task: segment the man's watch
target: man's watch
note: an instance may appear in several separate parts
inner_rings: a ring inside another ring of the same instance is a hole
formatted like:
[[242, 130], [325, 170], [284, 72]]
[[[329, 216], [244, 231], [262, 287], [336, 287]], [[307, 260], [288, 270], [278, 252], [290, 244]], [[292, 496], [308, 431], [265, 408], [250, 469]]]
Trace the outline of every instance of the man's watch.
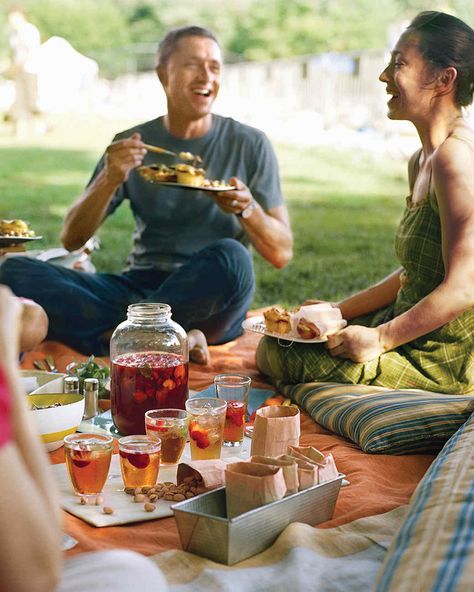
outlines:
[[245, 207], [242, 211], [237, 214], [238, 217], [243, 217], [241, 218], [248, 219], [252, 214], [252, 213], [256, 206], [256, 204], [255, 200], [252, 200], [249, 204], [249, 205]]

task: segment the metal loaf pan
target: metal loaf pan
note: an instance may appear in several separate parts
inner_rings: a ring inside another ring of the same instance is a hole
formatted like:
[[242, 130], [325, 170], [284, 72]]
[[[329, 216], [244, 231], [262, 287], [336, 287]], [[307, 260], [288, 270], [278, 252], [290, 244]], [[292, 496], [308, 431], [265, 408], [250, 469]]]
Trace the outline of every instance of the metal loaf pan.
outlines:
[[341, 473], [336, 479], [314, 486], [230, 519], [226, 516], [226, 496], [224, 487], [178, 503], [172, 506], [178, 526], [182, 548], [187, 551], [227, 565], [232, 565], [258, 553], [269, 547], [290, 523], [301, 522], [314, 526], [332, 518], [343, 475]]

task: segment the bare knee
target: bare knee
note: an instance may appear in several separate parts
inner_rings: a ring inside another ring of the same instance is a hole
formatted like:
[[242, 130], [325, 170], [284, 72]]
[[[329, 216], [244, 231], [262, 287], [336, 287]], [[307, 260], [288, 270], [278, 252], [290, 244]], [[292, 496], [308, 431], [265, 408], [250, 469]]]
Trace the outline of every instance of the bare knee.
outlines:
[[21, 322], [20, 343], [20, 351], [28, 351], [32, 350], [40, 344], [46, 337], [48, 330], [49, 323], [47, 315], [43, 308], [32, 300], [24, 299], [20, 299], [23, 305], [23, 309]]

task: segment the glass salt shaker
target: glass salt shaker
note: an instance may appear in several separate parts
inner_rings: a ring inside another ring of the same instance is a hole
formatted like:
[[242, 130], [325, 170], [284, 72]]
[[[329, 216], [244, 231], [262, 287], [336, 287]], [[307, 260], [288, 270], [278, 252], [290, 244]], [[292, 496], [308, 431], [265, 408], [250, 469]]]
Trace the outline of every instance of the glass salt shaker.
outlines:
[[84, 380], [84, 393], [85, 401], [83, 419], [90, 419], [94, 417], [98, 414], [99, 383], [98, 379], [92, 378], [88, 378]]

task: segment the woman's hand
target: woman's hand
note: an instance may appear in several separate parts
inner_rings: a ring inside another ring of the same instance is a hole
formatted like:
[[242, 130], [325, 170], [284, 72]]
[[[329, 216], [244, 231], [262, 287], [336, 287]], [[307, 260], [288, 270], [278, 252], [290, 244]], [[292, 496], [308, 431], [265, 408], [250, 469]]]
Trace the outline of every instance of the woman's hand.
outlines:
[[331, 355], [349, 359], [354, 362], [359, 363], [367, 362], [377, 358], [385, 351], [381, 342], [378, 328], [370, 328], [357, 325], [353, 325], [347, 327], [336, 334], [328, 336], [327, 347]]

